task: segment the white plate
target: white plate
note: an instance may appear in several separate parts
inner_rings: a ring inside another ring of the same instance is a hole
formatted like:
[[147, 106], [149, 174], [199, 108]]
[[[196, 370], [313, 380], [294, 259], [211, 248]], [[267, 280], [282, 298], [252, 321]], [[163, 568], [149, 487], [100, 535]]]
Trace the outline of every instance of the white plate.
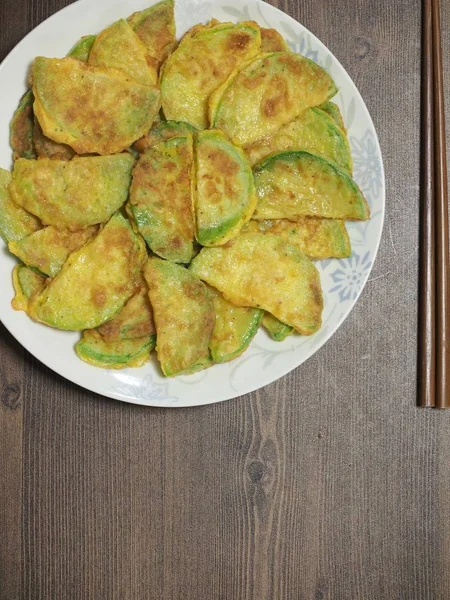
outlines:
[[[364, 192], [372, 212], [370, 222], [348, 224], [353, 250], [353, 256], [346, 260], [331, 260], [318, 262], [325, 298], [324, 327], [312, 337], [291, 337], [281, 344], [270, 340], [264, 331], [260, 331], [247, 352], [240, 358], [228, 364], [218, 366], [196, 375], [168, 380], [161, 376], [154, 361], [139, 369], [117, 371], [94, 368], [78, 359], [73, 348], [79, 337], [76, 333], [60, 332], [32, 322], [25, 314], [13, 311], [9, 305], [14, 293], [10, 276], [16, 260], [8, 254], [4, 244], [0, 246], [0, 319], [17, 340], [40, 361], [67, 379], [85, 388], [111, 398], [143, 405], [166, 407], [182, 407], [209, 404], [243, 395], [275, 381], [300, 365], [326, 343], [347, 317], [362, 291], [370, 273], [380, 242], [384, 217], [385, 187], [381, 153], [373, 123], [361, 97], [347, 73], [326, 47], [304, 27], [279, 10], [259, 0], [178, 0], [176, 4], [177, 32], [179, 37], [193, 25], [215, 18], [221, 21], [254, 20], [262, 26], [273, 27], [282, 33], [294, 50], [314, 60], [330, 72], [340, 90], [335, 100], [340, 107], [348, 130], [353, 154], [356, 180]], [[29, 65], [35, 56], [63, 57], [81, 36], [98, 32], [119, 18], [153, 4], [151, 0], [80, 0], [47, 19], [23, 39], [0, 66], [1, 109], [0, 114], [0, 167], [11, 168], [11, 152], [8, 141], [9, 121], [25, 88]]]

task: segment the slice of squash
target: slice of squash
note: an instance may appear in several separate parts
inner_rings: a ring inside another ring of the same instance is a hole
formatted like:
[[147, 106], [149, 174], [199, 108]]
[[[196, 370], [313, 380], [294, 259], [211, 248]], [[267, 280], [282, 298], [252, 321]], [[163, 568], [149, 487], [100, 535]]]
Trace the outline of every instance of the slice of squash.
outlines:
[[158, 74], [155, 67], [151, 65], [150, 57], [144, 44], [133, 30], [129, 23], [125, 19], [120, 19], [112, 25], [98, 34], [90, 52], [88, 63], [93, 66], [105, 67], [109, 67], [121, 70], [141, 84], [151, 86], [156, 84], [158, 80]]
[[147, 150], [161, 143], [177, 137], [186, 137], [194, 134], [197, 130], [187, 123], [174, 121], [162, 121], [155, 124], [145, 136], [133, 144], [133, 149], [140, 153], [143, 153]]
[[21, 98], [18, 106], [13, 115], [10, 125], [10, 144], [13, 151], [13, 157], [15, 161], [18, 158], [24, 158], [31, 159], [36, 158], [36, 154], [33, 141], [33, 133], [34, 123], [33, 106], [34, 98], [32, 90], [28, 90]]
[[303, 151], [289, 151], [271, 155], [254, 168], [255, 182], [258, 198], [258, 206], [252, 218], [259, 220], [272, 219], [288, 219], [294, 221], [300, 217], [309, 216], [349, 220], [367, 220], [370, 216], [370, 209], [361, 191], [349, 174], [341, 170], [337, 166], [323, 158]]
[[72, 253], [57, 276], [49, 284], [45, 289], [30, 302], [30, 316], [35, 320], [59, 329], [79, 331], [98, 327], [118, 314], [135, 291], [142, 265], [146, 255], [143, 242], [133, 231], [129, 223], [120, 213], [116, 213], [95, 238], [78, 251]]
[[156, 336], [150, 336], [142, 338], [129, 339], [112, 342], [106, 342], [98, 332], [94, 330], [83, 331], [81, 340], [76, 344], [75, 349], [79, 358], [85, 362], [94, 366], [109, 369], [114, 369], [137, 368], [142, 366], [148, 361], [151, 351], [155, 348], [156, 340]]
[[272, 339], [279, 342], [282, 342], [294, 332], [294, 328], [282, 322], [278, 319], [266, 311], [262, 319], [262, 324], [269, 334]]
[[306, 110], [294, 121], [284, 126], [271, 137], [252, 144], [246, 150], [252, 165], [255, 165], [270, 154], [288, 150], [303, 150], [323, 157], [335, 163], [341, 168], [351, 173], [352, 169], [352, 157], [349, 143], [345, 132], [337, 126], [331, 116], [319, 108], [312, 108]]
[[337, 126], [341, 128], [346, 133], [346, 128], [344, 122], [341, 112], [339, 108], [335, 103], [331, 102], [327, 102], [319, 106], [319, 108], [327, 113], [333, 119]]
[[252, 171], [246, 156], [242, 149], [232, 144], [220, 131], [208, 130], [199, 133], [196, 139], [196, 175], [197, 187], [195, 199], [196, 233], [198, 242], [204, 246], [213, 246], [222, 245], [238, 235], [242, 227], [251, 217], [255, 209], [257, 201]]
[[211, 126], [222, 130], [236, 143], [243, 146], [250, 144], [273, 134], [282, 126], [292, 121], [308, 108], [322, 104], [338, 92], [335, 84], [328, 73], [311, 60], [291, 52], [281, 52], [261, 55], [231, 75], [227, 81], [210, 96], [210, 120]]
[[130, 191], [130, 200], [127, 208], [141, 234], [153, 252], [166, 259], [181, 263], [190, 263], [194, 253], [194, 224], [192, 212], [193, 149], [192, 136], [170, 139], [149, 150], [141, 156], [133, 172], [133, 180]]
[[306, 256], [277, 236], [257, 233], [247, 233], [239, 236], [226, 246], [218, 248], [204, 248], [191, 264], [190, 270], [198, 277], [220, 291], [226, 299], [238, 306], [260, 308], [269, 312], [304, 335], [309, 335], [320, 329], [323, 301], [319, 274], [313, 263]]
[[98, 331], [106, 342], [117, 342], [123, 340], [141, 338], [156, 335], [156, 331], [154, 323], [153, 314], [148, 295], [148, 286], [143, 277], [142, 277], [137, 291], [127, 303], [119, 314], [114, 318], [98, 328]]
[[121, 152], [148, 132], [160, 108], [160, 92], [156, 86], [141, 85], [121, 70], [104, 67], [95, 67], [71, 57], [56, 59], [38, 57], [33, 61], [32, 72], [34, 100], [34, 111], [45, 135], [57, 142], [70, 145], [77, 154], [111, 154]]
[[351, 245], [348, 233], [344, 221], [311, 217], [301, 217], [295, 222], [282, 219], [276, 220], [257, 221], [253, 220], [243, 227], [243, 232], [255, 232], [278, 235], [305, 254], [312, 260], [324, 260], [330, 258], [348, 258], [351, 254]]
[[144, 273], [149, 289], [150, 302], [153, 308], [157, 334], [157, 353], [164, 375], [170, 377], [195, 371], [209, 364], [209, 344], [215, 321], [214, 309], [206, 287], [198, 278], [182, 266], [157, 258], [150, 258], [147, 262]]
[[44, 288], [46, 282], [46, 278], [30, 268], [23, 265], [17, 265], [13, 270], [13, 284], [15, 292], [15, 295], [11, 303], [12, 308], [17, 311], [23, 311], [28, 312], [28, 304], [30, 299]]
[[290, 50], [288, 45], [286, 41], [278, 31], [274, 29], [265, 28], [261, 28], [261, 53], [270, 53], [288, 51]]
[[208, 128], [208, 100], [213, 91], [225, 81], [235, 68], [259, 53], [261, 44], [260, 28], [253, 22], [243, 22], [238, 24], [214, 22], [208, 26], [197, 26], [183, 38], [179, 46], [167, 60], [161, 74], [162, 106], [166, 119], [187, 122], [199, 129]]
[[149, 54], [153, 59], [153, 64], [157, 68], [165, 61], [176, 45], [175, 29], [174, 0], [164, 0], [145, 10], [132, 14], [127, 20], [147, 48]]
[[51, 226], [49, 226], [34, 233], [18, 241], [13, 241], [8, 244], [9, 251], [15, 255], [28, 266], [36, 268], [42, 273], [53, 278], [58, 274], [71, 252], [78, 250], [97, 233], [98, 228], [94, 226], [75, 232], [64, 230], [58, 230]]
[[210, 343], [211, 356], [215, 363], [221, 363], [228, 362], [242, 355], [247, 349], [258, 331], [264, 312], [258, 309], [240, 307], [236, 306], [225, 299], [218, 291], [213, 288], [208, 288], [213, 302], [216, 315], [216, 320]]
[[70, 161], [64, 161], [47, 159], [33, 160], [19, 159], [15, 162], [12, 182], [9, 189], [13, 201], [41, 219], [44, 224], [74, 231], [96, 224], [106, 222], [126, 201], [131, 180], [131, 172], [135, 162], [132, 156], [128, 154], [99, 157], [77, 157]]
[[90, 53], [96, 39], [96, 35], [89, 35], [81, 38], [72, 48], [69, 52], [67, 56], [75, 58], [83, 62], [87, 62], [89, 58]]
[[12, 176], [10, 172], [0, 168], [0, 235], [6, 243], [23, 239], [24, 238], [39, 230], [42, 226], [38, 219], [18, 205], [12, 200], [9, 188], [12, 181]]

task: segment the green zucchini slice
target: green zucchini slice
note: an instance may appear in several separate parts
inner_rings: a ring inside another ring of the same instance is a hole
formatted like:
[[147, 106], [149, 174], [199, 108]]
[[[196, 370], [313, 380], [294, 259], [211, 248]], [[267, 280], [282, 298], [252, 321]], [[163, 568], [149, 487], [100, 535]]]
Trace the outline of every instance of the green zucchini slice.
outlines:
[[158, 75], [155, 67], [150, 64], [150, 57], [144, 44], [133, 30], [129, 23], [125, 19], [120, 19], [98, 34], [90, 52], [88, 63], [93, 66], [100, 66], [120, 69], [130, 77], [143, 85], [151, 86], [156, 84], [158, 80]]
[[75, 349], [79, 358], [85, 362], [94, 366], [109, 369], [121, 369], [135, 367], [140, 367], [148, 361], [151, 351], [155, 348], [156, 340], [156, 336], [152, 336], [111, 342], [106, 342], [98, 332], [94, 330], [83, 331], [81, 340], [76, 344]]
[[36, 268], [42, 273], [51, 277], [55, 277], [60, 271], [71, 252], [78, 250], [96, 234], [98, 228], [94, 226], [76, 232], [72, 232], [67, 230], [58, 230], [51, 226], [49, 226], [34, 233], [18, 241], [13, 241], [8, 244], [9, 251], [15, 255], [28, 266]]
[[57, 228], [77, 231], [88, 226], [105, 222], [123, 205], [127, 198], [131, 179], [131, 172], [136, 160], [129, 154], [117, 154], [117, 155], [98, 157], [77, 157], [70, 161], [64, 161], [47, 159], [33, 160], [19, 159], [14, 163], [13, 180], [10, 186], [10, 192], [13, 201], [41, 219], [43, 223]]
[[215, 321], [214, 309], [206, 287], [198, 278], [185, 268], [174, 263], [157, 258], [150, 258], [147, 262], [144, 273], [149, 289], [149, 295], [154, 314], [157, 336], [157, 352], [163, 373], [169, 377], [190, 373], [204, 367], [209, 364], [209, 344]]
[[36, 158], [36, 154], [33, 141], [33, 134], [34, 122], [33, 107], [34, 97], [31, 89], [24, 93], [19, 102], [19, 104], [13, 115], [10, 125], [10, 144], [13, 151], [13, 159], [21, 158], [32, 159]]
[[338, 90], [328, 73], [311, 60], [291, 52], [281, 52], [261, 55], [236, 72], [210, 97], [210, 118], [211, 126], [223, 130], [231, 140], [243, 147], [273, 134], [282, 126], [292, 121], [308, 108], [321, 104], [333, 96]]
[[247, 349], [258, 331], [264, 312], [259, 309], [239, 307], [229, 302], [214, 288], [210, 288], [210, 294], [211, 294], [216, 315], [216, 320], [210, 343], [211, 356], [215, 363], [222, 363], [231, 361], [243, 354]]
[[350, 175], [332, 163], [321, 157], [302, 151], [288, 151], [271, 155], [254, 168], [255, 182], [258, 198], [258, 205], [253, 217], [258, 220], [273, 219], [287, 219], [295, 221], [300, 217], [309, 216], [349, 220], [367, 220], [370, 216], [370, 209], [361, 191]]
[[120, 213], [116, 213], [95, 238], [89, 242], [79, 250], [71, 254], [59, 273], [39, 295], [30, 302], [30, 316], [37, 321], [59, 329], [79, 331], [98, 327], [116, 316], [136, 290], [143, 262], [146, 255], [143, 242], [133, 231], [129, 223]]
[[352, 159], [350, 147], [347, 137], [344, 131], [338, 127], [332, 117], [319, 108], [312, 108], [307, 110], [290, 124], [284, 126], [271, 137], [251, 145], [247, 150], [251, 164], [255, 165], [270, 154], [288, 150], [303, 150], [323, 157], [335, 163], [342, 169], [352, 173]]
[[15, 295], [11, 303], [12, 308], [17, 311], [23, 311], [28, 312], [28, 304], [30, 299], [41, 291], [45, 287], [46, 278], [38, 273], [34, 270], [24, 265], [17, 265], [13, 270], [13, 284], [15, 292]]
[[87, 62], [89, 58], [90, 53], [96, 39], [96, 35], [89, 35], [81, 38], [72, 48], [68, 54], [69, 57], [77, 58], [79, 60], [83, 62]]
[[154, 323], [153, 314], [148, 295], [148, 287], [143, 277], [142, 277], [137, 291], [127, 303], [119, 314], [114, 318], [98, 328], [98, 331], [106, 342], [117, 342], [123, 340], [141, 338], [155, 335], [156, 331]]
[[200, 25], [194, 28], [185, 36], [178, 47], [166, 61], [161, 74], [162, 107], [166, 119], [186, 122], [201, 130], [208, 127], [208, 104], [210, 96], [219, 86], [223, 84], [231, 73], [245, 61], [257, 55], [260, 51], [261, 41], [260, 29], [255, 23], [243, 22], [238, 24], [214, 22], [207, 26]]
[[155, 68], [158, 68], [165, 61], [176, 45], [175, 28], [174, 0], [164, 0], [145, 10], [135, 13], [128, 18], [129, 23], [146, 47], [149, 54], [153, 59]]
[[204, 248], [193, 261], [190, 268], [191, 272], [221, 292], [227, 300], [238, 306], [258, 308], [268, 311], [280, 320], [293, 327], [300, 333], [307, 335], [314, 333], [320, 328], [323, 305], [323, 300], [319, 274], [314, 265], [305, 255], [276, 235], [266, 235], [258, 233], [247, 233], [239, 236], [224, 247], [216, 248]]
[[341, 220], [325, 219], [313, 217], [299, 217], [295, 223], [284, 219], [259, 221], [252, 220], [243, 228], [243, 232], [254, 232], [268, 234], [275, 234], [281, 237], [286, 241], [297, 248], [312, 260], [324, 260], [330, 258], [348, 258], [351, 254], [351, 245], [345, 222]]
[[156, 146], [161, 143], [177, 137], [186, 137], [194, 134], [197, 130], [192, 126], [187, 123], [174, 121], [162, 121], [155, 124], [145, 136], [133, 144], [133, 149], [140, 153], [143, 153], [147, 150]]
[[181, 138], [174, 138], [150, 149], [141, 156], [134, 170], [129, 203], [127, 208], [135, 222], [138, 229], [152, 251], [162, 257], [180, 263], [189, 263], [194, 255], [194, 224], [192, 211], [193, 145], [192, 136]]
[[13, 241], [18, 241], [39, 230], [42, 226], [38, 219], [18, 205], [12, 200], [9, 188], [12, 181], [12, 176], [10, 172], [0, 168], [0, 235], [6, 243]]
[[294, 332], [294, 328], [282, 322], [278, 319], [266, 311], [262, 319], [262, 324], [269, 334], [272, 339], [279, 342], [282, 342]]
[[198, 242], [204, 246], [213, 246], [222, 245], [238, 235], [242, 227], [251, 217], [256, 207], [257, 200], [252, 171], [246, 156], [240, 148], [232, 144], [220, 131], [208, 130], [199, 133], [196, 140], [196, 175], [197, 187], [195, 199], [196, 233]]

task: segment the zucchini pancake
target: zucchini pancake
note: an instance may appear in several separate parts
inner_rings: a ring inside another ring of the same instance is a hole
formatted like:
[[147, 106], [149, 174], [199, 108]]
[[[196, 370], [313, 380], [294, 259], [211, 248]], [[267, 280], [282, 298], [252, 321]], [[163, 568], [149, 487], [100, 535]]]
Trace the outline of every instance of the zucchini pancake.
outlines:
[[279, 31], [260, 27], [255, 21], [200, 23], [177, 40], [174, 0], [166, 0], [109, 24], [100, 32], [88, 32], [62, 57], [35, 57], [30, 71], [29, 88], [19, 101], [10, 123], [10, 142], [14, 164], [11, 172], [0, 168], [0, 235], [18, 262], [12, 273], [15, 294], [11, 306], [44, 326], [81, 333], [74, 350], [79, 358], [93, 366], [108, 369], [139, 368], [155, 355], [166, 377], [186, 376], [240, 357], [262, 327], [273, 341], [282, 342], [290, 336], [312, 336], [321, 328], [324, 301], [317, 261], [351, 257], [352, 249], [345, 221], [370, 219], [370, 208], [352, 176], [353, 162], [344, 120], [333, 98], [339, 92], [330, 74], [318, 64], [292, 51]]

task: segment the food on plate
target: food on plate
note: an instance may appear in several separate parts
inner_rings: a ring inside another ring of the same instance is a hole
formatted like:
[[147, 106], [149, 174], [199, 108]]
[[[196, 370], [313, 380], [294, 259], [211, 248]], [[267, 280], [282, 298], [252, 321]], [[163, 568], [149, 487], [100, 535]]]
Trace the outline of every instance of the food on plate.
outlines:
[[196, 181], [195, 210], [196, 232], [197, 241], [204, 246], [213, 246], [222, 245], [239, 234], [242, 227], [251, 217], [255, 209], [257, 201], [252, 171], [247, 158], [242, 149], [231, 143], [220, 131], [209, 130], [200, 132], [196, 137], [195, 143], [196, 167]]
[[59, 229], [68, 229], [75, 231], [92, 225], [106, 222], [116, 210], [120, 208], [127, 199], [131, 178], [131, 171], [136, 161], [128, 153], [109, 156], [97, 157], [78, 157], [69, 162], [49, 159], [31, 160], [19, 159], [14, 163], [13, 179], [9, 189], [14, 202], [36, 216], [46, 225], [52, 225]]
[[239, 307], [226, 300], [218, 291], [210, 287], [209, 290], [212, 299], [216, 317], [215, 324], [210, 341], [210, 350], [213, 361], [218, 364], [231, 361], [243, 354], [245, 352], [258, 331], [264, 312], [259, 309]]
[[282, 126], [296, 118], [306, 109], [324, 103], [337, 93], [337, 89], [330, 75], [316, 63], [300, 55], [289, 52], [280, 52], [256, 57], [240, 70], [236, 70], [223, 85], [212, 94], [210, 100], [210, 122], [212, 127], [220, 129], [233, 141], [239, 145], [246, 146], [274, 133]]
[[88, 61], [91, 49], [96, 39], [96, 35], [89, 35], [81, 38], [72, 48], [67, 55], [70, 57], [76, 58], [84, 62]]
[[138, 36], [147, 48], [149, 55], [153, 58], [153, 62], [158, 69], [161, 64], [171, 53], [176, 46], [174, 4], [174, 0], [165, 0], [142, 11], [135, 13], [128, 18], [128, 21]]
[[71, 254], [59, 273], [39, 294], [31, 299], [29, 305], [29, 314], [35, 320], [59, 329], [78, 331], [96, 328], [117, 315], [136, 290], [145, 255], [145, 249], [142, 240], [133, 231], [128, 221], [120, 213], [116, 213], [97, 235], [83, 247]]
[[194, 255], [194, 223], [192, 211], [193, 163], [193, 144], [192, 135], [168, 140], [146, 151], [139, 159], [133, 173], [133, 180], [130, 191], [130, 200], [127, 208], [138, 230], [154, 253], [166, 259], [181, 263], [189, 263]]
[[151, 58], [144, 44], [126, 20], [120, 19], [97, 36], [89, 54], [88, 65], [100, 67], [109, 67], [121, 70], [130, 77], [144, 86], [152, 86], [157, 83], [158, 75], [156, 68], [151, 63]]
[[97, 331], [106, 342], [116, 342], [124, 340], [140, 338], [157, 335], [154, 323], [153, 313], [148, 294], [148, 286], [143, 276], [141, 275], [137, 290], [117, 316], [99, 327]]
[[343, 118], [340, 110], [338, 106], [333, 102], [329, 101], [319, 106], [319, 108], [327, 113], [334, 121], [336, 125], [346, 133], [346, 130]]
[[320, 329], [323, 301], [319, 273], [314, 265], [305, 255], [276, 235], [266, 235], [258, 233], [247, 233], [239, 236], [224, 247], [212, 248], [203, 248], [191, 264], [190, 269], [192, 273], [221, 292], [225, 298], [237, 306], [259, 308], [269, 312], [304, 335], [310, 335]]
[[323, 157], [335, 163], [341, 168], [351, 173], [352, 169], [352, 160], [349, 142], [345, 133], [335, 122], [331, 116], [318, 107], [305, 110], [300, 116], [290, 123], [282, 127], [272, 136], [251, 144], [246, 150], [253, 166], [270, 154], [288, 150], [303, 150]]
[[253, 220], [244, 226], [243, 232], [256, 232], [270, 235], [275, 234], [281, 237], [287, 242], [297, 248], [312, 260], [323, 260], [331, 258], [348, 258], [351, 254], [351, 244], [345, 224], [343, 220], [326, 219], [311, 217], [299, 217], [295, 222], [284, 219], [258, 221]]
[[175, 121], [160, 121], [154, 125], [146, 135], [133, 144], [133, 149], [140, 153], [142, 153], [160, 143], [176, 137], [185, 137], [195, 133], [197, 130], [192, 126], [187, 123]]
[[300, 217], [311, 216], [333, 219], [356, 220], [367, 220], [370, 215], [369, 207], [361, 191], [350, 175], [322, 157], [303, 151], [287, 151], [276, 154], [272, 154], [254, 168], [255, 182], [258, 198], [258, 206], [253, 216], [255, 220], [276, 219], [288, 219], [294, 221]]
[[95, 330], [83, 331], [81, 339], [75, 346], [76, 352], [80, 359], [94, 366], [99, 367], [112, 369], [135, 368], [140, 367], [148, 361], [150, 354], [155, 347], [155, 336], [149, 336], [141, 338], [126, 339], [112, 342], [108, 342]]
[[289, 47], [287, 43], [284, 39], [279, 32], [272, 28], [261, 28], [261, 53], [268, 53], [289, 51]]
[[168, 58], [162, 69], [161, 76], [161, 92], [163, 113], [166, 119], [186, 122], [199, 129], [208, 128], [208, 102], [211, 95], [228, 77], [237, 67], [260, 52], [261, 36], [259, 27], [254, 22], [232, 23], [218, 23], [213, 21], [209, 26], [198, 25], [185, 35], [178, 47]]
[[163, 373], [168, 377], [195, 372], [212, 364], [210, 357], [209, 344], [215, 321], [214, 308], [206, 287], [192, 272], [177, 264], [154, 257], [148, 259], [144, 272], [149, 289], [150, 302], [153, 308], [157, 337], [156, 349]]
[[59, 143], [68, 144], [79, 154], [93, 153], [110, 154], [123, 151], [148, 132], [160, 107], [160, 93], [157, 86], [141, 85], [121, 70], [88, 65], [74, 58], [53, 59], [38, 57], [33, 62], [32, 73], [34, 100], [34, 111], [45, 135]]
[[262, 320], [262, 324], [269, 334], [271, 338], [278, 342], [282, 342], [294, 332], [294, 328], [282, 322], [278, 319], [269, 313], [265, 312]]
[[6, 243], [22, 239], [40, 229], [42, 225], [38, 219], [18, 205], [11, 199], [10, 186], [12, 181], [12, 177], [10, 172], [0, 168], [0, 235]]
[[23, 262], [13, 269], [13, 308], [50, 327], [82, 333], [75, 349], [78, 358], [95, 367], [118, 369], [143, 366], [154, 349], [165, 377], [186, 376], [242, 356], [262, 325], [273, 340], [282, 341], [292, 334], [311, 335], [321, 328], [324, 302], [319, 273], [313, 261], [350, 257], [352, 248], [344, 220], [369, 219], [370, 209], [352, 177], [352, 156], [340, 108], [330, 100], [338, 91], [328, 72], [305, 57], [293, 53], [279, 32], [251, 22], [197, 24], [177, 44], [173, 0], [165, 0], [114, 22], [100, 32], [81, 38], [64, 58], [36, 57], [31, 68], [30, 89], [22, 97], [9, 125], [14, 164], [12, 174], [0, 168], [0, 233], [11, 253]]
[[46, 279], [43, 275], [39, 274], [35, 270], [24, 265], [20, 264], [13, 269], [13, 283], [15, 294], [11, 304], [15, 310], [28, 312], [28, 303], [31, 298], [42, 290], [45, 285]]
[[10, 252], [19, 258], [27, 266], [36, 268], [43, 274], [54, 278], [59, 272], [71, 253], [79, 249], [97, 233], [98, 228], [94, 226], [74, 232], [67, 230], [59, 230], [52, 226], [48, 226], [35, 232], [20, 240], [16, 241], [11, 241], [8, 245]]
[[36, 154], [38, 158], [48, 158], [60, 160], [71, 160], [75, 155], [75, 153], [71, 147], [65, 144], [60, 144], [52, 140], [44, 135], [41, 127], [38, 121], [35, 120], [33, 132], [33, 141]]
[[30, 89], [22, 95], [17, 108], [10, 123], [10, 144], [13, 151], [14, 160], [20, 157], [30, 159], [36, 158], [33, 140], [34, 124], [33, 105], [34, 97]]

